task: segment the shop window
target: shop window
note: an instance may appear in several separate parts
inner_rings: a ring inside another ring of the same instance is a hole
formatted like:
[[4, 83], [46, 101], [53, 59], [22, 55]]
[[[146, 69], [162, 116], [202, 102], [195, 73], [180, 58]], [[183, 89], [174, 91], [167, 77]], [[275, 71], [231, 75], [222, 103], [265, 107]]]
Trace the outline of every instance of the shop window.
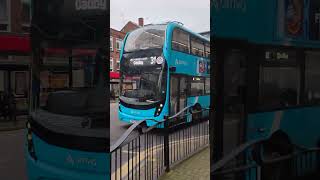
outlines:
[[176, 28], [173, 32], [172, 41], [172, 49], [174, 50], [183, 52], [188, 53], [190, 52], [189, 45], [189, 34], [184, 31], [180, 29]]
[[28, 90], [27, 83], [27, 73], [25, 72], [15, 72], [15, 94], [18, 95], [24, 95], [26, 94]]

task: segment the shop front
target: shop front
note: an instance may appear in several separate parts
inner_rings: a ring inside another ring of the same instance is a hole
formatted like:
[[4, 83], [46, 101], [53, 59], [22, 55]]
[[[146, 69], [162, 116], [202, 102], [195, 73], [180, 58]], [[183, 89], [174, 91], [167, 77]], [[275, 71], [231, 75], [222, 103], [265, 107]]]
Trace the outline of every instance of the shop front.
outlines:
[[9, 34], [0, 34], [0, 42], [6, 42], [4, 43], [0, 43], [0, 112], [0, 118], [4, 117], [12, 119], [19, 115], [26, 115], [28, 112], [28, 101], [29, 79], [30, 50], [29, 39], [28, 35], [19, 35], [13, 34], [7, 33]]
[[119, 84], [120, 81], [119, 80], [120, 77], [118, 72], [110, 72], [110, 89], [111, 99], [114, 100], [118, 98], [119, 96], [120, 87]]

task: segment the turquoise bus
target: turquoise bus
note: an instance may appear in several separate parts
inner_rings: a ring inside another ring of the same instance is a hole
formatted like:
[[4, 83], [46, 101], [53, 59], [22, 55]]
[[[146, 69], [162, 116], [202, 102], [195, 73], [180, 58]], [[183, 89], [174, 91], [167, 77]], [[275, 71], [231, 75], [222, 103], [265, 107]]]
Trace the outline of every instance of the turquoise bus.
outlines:
[[[27, 124], [26, 158], [28, 175], [29, 179], [39, 179], [43, 178], [54, 179], [73, 179], [77, 180], [86, 179], [99, 179], [104, 180], [108, 178], [108, 142], [107, 135], [108, 131], [107, 110], [107, 98], [105, 93], [107, 86], [104, 82], [104, 71], [102, 68], [104, 59], [98, 54], [94, 57], [87, 56], [89, 55], [72, 57], [72, 61], [69, 65], [70, 58], [55, 56], [41, 56], [44, 59], [43, 64], [32, 65], [33, 76], [37, 72], [36, 68], [40, 68], [39, 74], [32, 79], [33, 83], [33, 88], [32, 109]], [[41, 88], [37, 92], [35, 84], [40, 81]], [[36, 78], [40, 76], [40, 80]]]
[[30, 100], [29, 104], [30, 108], [27, 124], [25, 157], [26, 159], [28, 180], [51, 179], [89, 180], [87, 179], [103, 180], [110, 179], [109, 128], [109, 119], [108, 115], [109, 103], [107, 95], [109, 90], [107, 77], [109, 72], [106, 56], [108, 52], [104, 41], [107, 18], [106, 6], [103, 10], [95, 10], [93, 6], [87, 11], [78, 1], [72, 0], [67, 1], [47, 0], [33, 0], [32, 7], [31, 45], [32, 49], [31, 70]]
[[137, 29], [127, 34], [125, 38], [120, 57], [120, 88], [119, 117], [121, 121], [128, 123], [133, 123], [134, 121], [147, 119], [146, 126], [152, 126], [166, 117], [172, 117], [178, 113], [185, 114], [185, 118], [176, 118], [174, 122], [178, 123], [189, 122], [193, 119], [199, 119], [209, 115], [208, 111], [192, 115], [190, 111], [196, 110], [198, 111], [209, 107], [210, 83], [209, 65], [210, 49], [210, 41], [204, 37], [189, 30], [179, 23], [175, 22], [170, 22], [165, 24], [148, 25]]
[[[320, 123], [319, 119], [320, 111], [320, 87], [319, 83], [320, 73], [320, 42], [319, 15], [320, 2], [315, 0], [241, 0], [234, 3], [227, 1], [214, 0], [212, 14], [212, 31], [211, 38], [214, 42], [215, 53], [214, 72], [215, 95], [212, 100], [215, 108], [213, 113], [212, 134], [214, 138], [212, 156], [213, 167], [222, 159], [242, 148], [246, 145], [260, 141], [262, 145], [256, 146], [248, 151], [246, 158], [239, 158], [248, 163], [252, 158], [258, 163], [261, 159], [270, 160], [297, 152], [302, 149], [306, 150], [320, 147]], [[292, 168], [297, 161], [292, 161], [290, 165], [274, 168], [261, 167], [258, 179], [285, 179], [290, 177], [290, 171], [304, 174], [304, 170], [315, 170], [315, 163], [307, 168], [303, 162], [300, 167]]]

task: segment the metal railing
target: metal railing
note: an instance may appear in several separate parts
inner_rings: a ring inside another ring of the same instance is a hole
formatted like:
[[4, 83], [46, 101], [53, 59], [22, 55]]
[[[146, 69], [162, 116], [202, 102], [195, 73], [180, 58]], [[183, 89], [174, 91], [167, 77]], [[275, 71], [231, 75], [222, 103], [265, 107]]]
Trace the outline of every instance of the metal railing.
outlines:
[[297, 147], [294, 152], [284, 155], [273, 157], [270, 159], [264, 159], [260, 162], [255, 161], [250, 152], [255, 147], [261, 145], [265, 141], [261, 140], [257, 140], [244, 144], [236, 149], [224, 158], [219, 161], [211, 167], [211, 178], [218, 180], [223, 179], [234, 180], [238, 179], [255, 180], [280, 180], [285, 179], [296, 180], [305, 179], [312, 180], [313, 177], [320, 178], [320, 148], [304, 149]]
[[[175, 165], [199, 151], [203, 149], [209, 145], [209, 123], [208, 119], [198, 119], [188, 123], [174, 123], [180, 119], [186, 120], [188, 116], [194, 115], [186, 113], [192, 107], [187, 107], [172, 117], [167, 117], [161, 121], [157, 121], [156, 125], [148, 128], [143, 127], [142, 124], [147, 120], [136, 121], [118, 140], [115, 144], [111, 146], [111, 180], [134, 179], [143, 179], [147, 180], [152, 179], [157, 179], [165, 172], [170, 171], [170, 167]], [[204, 109], [193, 113], [203, 113], [210, 109]], [[161, 124], [165, 127], [163, 128], [155, 128]]]

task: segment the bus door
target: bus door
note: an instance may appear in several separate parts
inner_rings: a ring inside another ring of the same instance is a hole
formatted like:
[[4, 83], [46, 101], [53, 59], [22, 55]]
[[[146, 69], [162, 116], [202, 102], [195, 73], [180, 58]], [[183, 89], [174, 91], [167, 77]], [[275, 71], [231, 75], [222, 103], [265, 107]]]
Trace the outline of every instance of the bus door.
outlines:
[[179, 81], [180, 85], [179, 90], [179, 111], [183, 110], [187, 105], [187, 78], [185, 77], [181, 77]]
[[213, 135], [216, 140], [213, 146], [213, 161], [215, 162], [219, 160], [236, 148], [243, 142], [244, 134], [245, 104], [245, 94], [247, 74], [247, 59], [246, 54], [243, 50], [235, 48], [224, 48], [220, 47], [216, 52], [215, 64], [214, 72], [215, 76], [214, 76], [216, 95], [214, 103], [211, 107], [215, 107], [213, 126]]
[[179, 112], [178, 107], [178, 100], [179, 88], [178, 90], [179, 86], [179, 78], [177, 76], [171, 75], [170, 82], [170, 116], [172, 116]]
[[170, 116], [172, 116], [183, 110], [186, 107], [187, 103], [187, 78], [182, 76], [173, 75], [172, 77], [171, 75], [170, 86]]

